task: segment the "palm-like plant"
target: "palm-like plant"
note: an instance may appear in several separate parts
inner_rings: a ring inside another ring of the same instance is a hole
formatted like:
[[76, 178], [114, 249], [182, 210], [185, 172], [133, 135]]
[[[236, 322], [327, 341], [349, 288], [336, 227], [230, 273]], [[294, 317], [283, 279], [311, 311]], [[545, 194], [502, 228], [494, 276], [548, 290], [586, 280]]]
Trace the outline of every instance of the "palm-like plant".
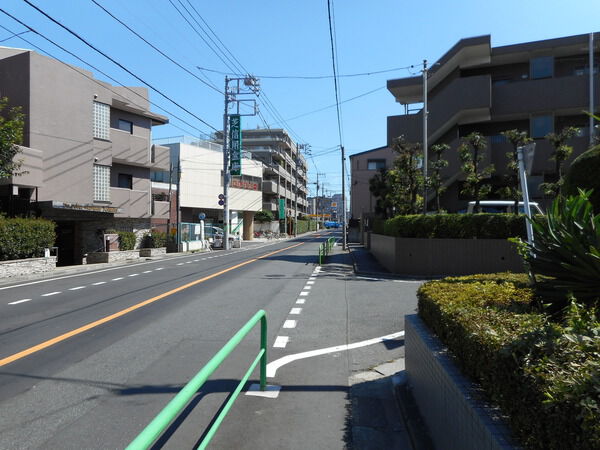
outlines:
[[591, 192], [579, 190], [579, 195], [566, 198], [559, 197], [554, 200], [546, 216], [535, 216], [531, 219], [535, 238], [533, 245], [527, 245], [528, 252], [526, 259], [532, 272], [536, 277], [536, 290], [544, 297], [553, 299], [556, 306], [562, 307], [568, 304], [567, 298], [571, 294], [579, 301], [591, 306], [597, 304], [600, 298], [600, 214], [594, 215], [592, 205], [589, 199]]
[[462, 163], [461, 169], [466, 174], [466, 179], [461, 192], [464, 195], [470, 196], [476, 201], [475, 206], [475, 212], [480, 212], [480, 200], [485, 198], [491, 192], [491, 185], [483, 182], [483, 180], [490, 177], [495, 170], [493, 164], [491, 164], [485, 167], [481, 167], [484, 159], [487, 146], [486, 138], [479, 133], [473, 132], [468, 135], [458, 149], [460, 159]]

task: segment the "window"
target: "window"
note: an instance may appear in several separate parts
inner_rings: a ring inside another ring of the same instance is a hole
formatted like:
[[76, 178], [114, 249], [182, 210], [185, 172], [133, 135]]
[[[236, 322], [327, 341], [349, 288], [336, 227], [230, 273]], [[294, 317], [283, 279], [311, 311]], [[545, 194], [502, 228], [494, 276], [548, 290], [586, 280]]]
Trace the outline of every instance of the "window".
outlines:
[[169, 172], [167, 171], [152, 171], [150, 175], [150, 177], [151, 181], [156, 182], [169, 183]]
[[133, 187], [132, 179], [132, 175], [128, 174], [123, 174], [119, 173], [118, 176], [118, 186], [119, 188], [132, 189]]
[[378, 170], [385, 169], [386, 167], [386, 161], [383, 159], [369, 159], [367, 163], [367, 170]]
[[110, 129], [110, 106], [106, 104], [93, 101], [93, 137], [99, 139], [110, 140], [109, 127]]
[[94, 201], [110, 202], [110, 166], [107, 166], [95, 164], [93, 166], [93, 179]]
[[554, 119], [552, 115], [542, 115], [538, 116], [531, 116], [531, 137], [535, 139], [543, 138], [549, 133], [554, 132]]
[[543, 56], [545, 57], [532, 58], [530, 61], [530, 73], [531, 79], [536, 79], [549, 78], [553, 76], [554, 70], [554, 58], [551, 56]]
[[118, 129], [125, 131], [131, 134], [133, 134], [133, 123], [130, 121], [119, 119], [118, 122]]

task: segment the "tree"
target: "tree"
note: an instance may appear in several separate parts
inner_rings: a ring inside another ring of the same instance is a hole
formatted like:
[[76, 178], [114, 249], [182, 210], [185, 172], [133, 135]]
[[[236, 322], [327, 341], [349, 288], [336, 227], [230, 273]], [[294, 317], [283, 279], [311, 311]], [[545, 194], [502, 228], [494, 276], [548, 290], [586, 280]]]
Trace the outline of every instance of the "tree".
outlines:
[[419, 194], [424, 186], [424, 179], [421, 167], [423, 156], [421, 145], [417, 143], [408, 143], [402, 135], [394, 140], [392, 149], [398, 154], [393, 164], [393, 168], [389, 170], [389, 177], [393, 185], [392, 200], [396, 211], [401, 214], [417, 214], [421, 210], [423, 199]]
[[569, 158], [573, 151], [573, 147], [566, 144], [566, 142], [579, 133], [581, 129], [574, 127], [565, 127], [558, 133], [550, 133], [545, 137], [552, 145], [554, 150], [550, 157], [555, 163], [555, 171], [556, 182], [547, 182], [540, 184], [540, 187], [545, 194], [552, 197], [556, 197], [562, 193], [562, 186], [564, 182], [563, 166], [565, 161]]
[[437, 213], [441, 212], [440, 200], [441, 194], [447, 189], [442, 185], [441, 170], [448, 166], [448, 161], [442, 158], [443, 153], [449, 150], [450, 146], [446, 144], [436, 144], [431, 147], [431, 152], [435, 155], [435, 159], [431, 164], [432, 173], [429, 177], [428, 183], [428, 187], [434, 190], [436, 198], [436, 207]]
[[376, 215], [385, 219], [391, 217], [393, 214], [394, 204], [392, 198], [393, 187], [387, 170], [381, 169], [378, 173], [369, 180], [369, 190], [376, 200], [374, 211]]
[[272, 212], [268, 210], [260, 210], [255, 213], [254, 221], [261, 223], [270, 222], [274, 220], [274, 217]]
[[22, 165], [22, 160], [15, 160], [16, 155], [21, 152], [20, 146], [23, 141], [24, 117], [20, 107], [8, 107], [8, 98], [4, 97], [0, 99], [0, 179], [7, 178], [22, 174], [19, 170]]
[[518, 202], [522, 195], [521, 191], [519, 188], [519, 169], [517, 148], [532, 142], [532, 138], [528, 137], [526, 131], [520, 131], [515, 129], [504, 131], [500, 133], [511, 143], [513, 148], [511, 152], [507, 152], [506, 156], [508, 160], [507, 165], [507, 173], [505, 177], [506, 186], [500, 189], [499, 192], [502, 197], [514, 200], [514, 205], [513, 210], [515, 215], [519, 213]]
[[466, 174], [466, 180], [460, 193], [471, 197], [476, 201], [474, 211], [480, 212], [480, 201], [490, 193], [491, 189], [491, 185], [482, 183], [484, 179], [490, 177], [495, 170], [493, 164], [486, 167], [480, 167], [485, 156], [485, 151], [487, 148], [487, 143], [485, 137], [479, 133], [473, 132], [468, 135], [458, 149], [460, 159], [462, 163], [461, 169]]

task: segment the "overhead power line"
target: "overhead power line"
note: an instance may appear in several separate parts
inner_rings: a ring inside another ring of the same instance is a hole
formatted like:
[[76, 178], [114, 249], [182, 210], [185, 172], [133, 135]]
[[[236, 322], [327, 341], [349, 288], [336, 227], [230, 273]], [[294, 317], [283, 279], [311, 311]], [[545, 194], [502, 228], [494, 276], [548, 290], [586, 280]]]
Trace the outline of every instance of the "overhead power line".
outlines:
[[100, 4], [95, 0], [91, 0], [94, 4], [100, 8], [113, 19], [118, 22], [128, 30], [156, 51], [183, 70], [195, 78], [199, 81], [215, 91], [223, 96], [223, 92], [199, 77], [194, 73], [185, 67], [158, 48], [134, 30], [128, 25]]
[[[258, 78], [271, 79], [296, 79], [313, 80], [330, 79], [335, 77], [331, 75], [261, 75], [254, 75]], [[343, 78], [367, 76], [403, 70], [408, 70], [413, 69], [416, 65], [409, 65], [411, 66], [400, 67], [375, 71], [366, 72], [350, 74], [342, 74], [336, 76], [339, 78]], [[244, 76], [237, 73], [220, 71], [199, 66], [196, 67], [200, 70], [229, 76]]]
[[[196, 130], [204, 135], [204, 131], [199, 129], [180, 117], [161, 106], [151, 101], [136, 91], [125, 85], [103, 71], [39, 32], [1, 8], [0, 11], [12, 19], [32, 32], [78, 60], [88, 67], [103, 75], [108, 79], [140, 98], [174, 118]], [[66, 63], [46, 50], [43, 49], [21, 36], [17, 36], [22, 40], [32, 47], [43, 53], [53, 58], [70, 69], [81, 75], [102, 87], [107, 89], [117, 95], [123, 95], [106, 86], [106, 85], [82, 72], [71, 65]], [[171, 123], [169, 124], [183, 131], [188, 134], [194, 134]], [[4, 30], [11, 32], [12, 31], [1, 25]], [[144, 106], [133, 104], [143, 110]]]
[[148, 82], [143, 79], [123, 65], [107, 54], [93, 45], [74, 31], [51, 16], [40, 8], [33, 4], [28, 0], [22, 0], [28, 5], [43, 15], [48, 19], [72, 35], [89, 47], [109, 60], [140, 82], [149, 87], [161, 96], [181, 109], [213, 130], [218, 132], [218, 130], [203, 119], [187, 109]]

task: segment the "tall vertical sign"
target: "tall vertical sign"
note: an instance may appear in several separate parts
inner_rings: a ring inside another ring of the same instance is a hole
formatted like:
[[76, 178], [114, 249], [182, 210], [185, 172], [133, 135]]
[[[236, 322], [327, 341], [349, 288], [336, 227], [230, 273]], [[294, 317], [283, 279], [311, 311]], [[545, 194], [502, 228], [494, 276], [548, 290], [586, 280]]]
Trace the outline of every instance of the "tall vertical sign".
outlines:
[[242, 139], [241, 120], [241, 116], [237, 114], [233, 115], [230, 115], [230, 119], [229, 123], [230, 129], [230, 175], [237, 176], [241, 175], [242, 170]]

